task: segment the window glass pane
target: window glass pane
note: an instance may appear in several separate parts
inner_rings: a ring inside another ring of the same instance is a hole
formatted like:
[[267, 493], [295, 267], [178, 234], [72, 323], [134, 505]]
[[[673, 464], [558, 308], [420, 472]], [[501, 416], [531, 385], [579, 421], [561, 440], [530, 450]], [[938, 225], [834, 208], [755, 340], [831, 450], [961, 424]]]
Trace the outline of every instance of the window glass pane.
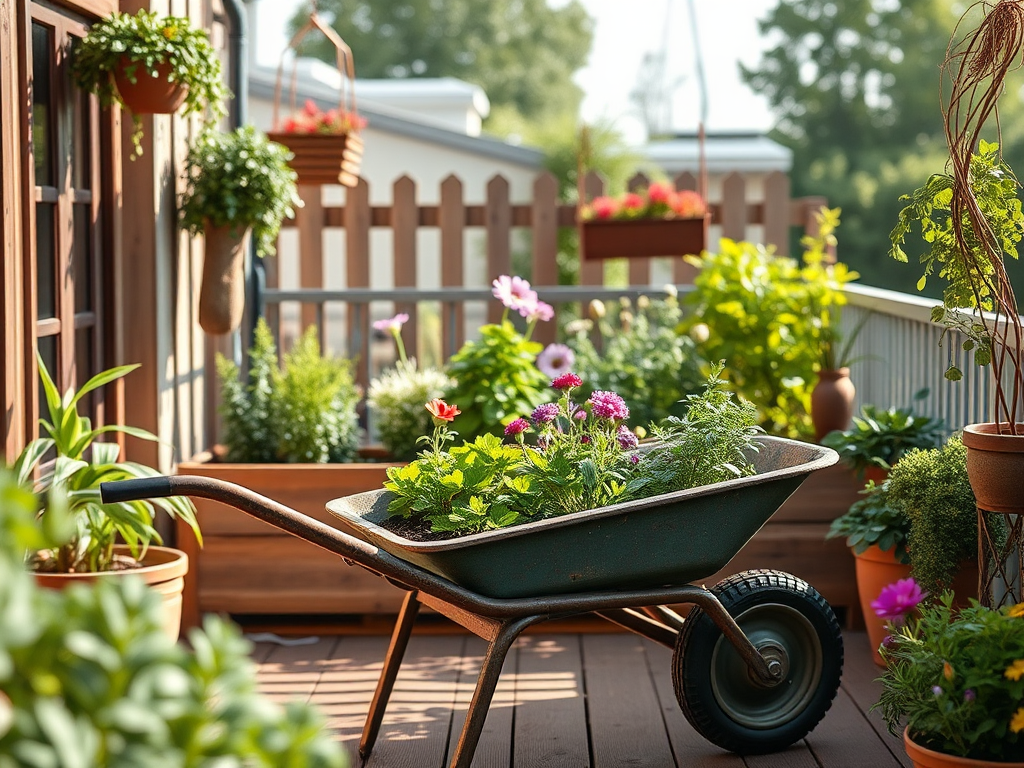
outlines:
[[92, 243], [91, 204], [78, 204], [73, 206], [74, 228], [72, 247], [72, 272], [75, 288], [75, 313], [93, 310], [93, 272], [95, 263]]
[[32, 136], [35, 167], [35, 181], [37, 186], [55, 186], [54, 157], [54, 140], [51, 123], [52, 113], [51, 72], [54, 50], [52, 29], [36, 22], [32, 23]]
[[[90, 100], [89, 94], [74, 86], [71, 77], [68, 81], [72, 82], [72, 94], [73, 124], [71, 128], [72, 146], [71, 168], [72, 176], [72, 187], [77, 190], [87, 190], [91, 188], [90, 168], [91, 130]], [[76, 47], [73, 43], [68, 54], [68, 70], [70, 73], [73, 63]]]
[[[57, 349], [58, 335], [37, 338], [37, 347], [45, 367], [51, 378], [57, 384], [58, 392], [60, 389], [60, 378], [57, 374]], [[48, 418], [47, 402], [44, 388], [40, 376], [39, 389], [39, 409], [41, 418]]]
[[[76, 389], [80, 389], [96, 372], [93, 365], [94, 353], [94, 327], [76, 329], [75, 336], [76, 380]], [[86, 394], [80, 401], [79, 412], [82, 416], [88, 414], [93, 420], [95, 426], [95, 398], [97, 393], [95, 391]]]
[[55, 213], [56, 205], [49, 203], [36, 203], [36, 247], [37, 299], [38, 303], [37, 318], [43, 319], [56, 317], [56, 289]]

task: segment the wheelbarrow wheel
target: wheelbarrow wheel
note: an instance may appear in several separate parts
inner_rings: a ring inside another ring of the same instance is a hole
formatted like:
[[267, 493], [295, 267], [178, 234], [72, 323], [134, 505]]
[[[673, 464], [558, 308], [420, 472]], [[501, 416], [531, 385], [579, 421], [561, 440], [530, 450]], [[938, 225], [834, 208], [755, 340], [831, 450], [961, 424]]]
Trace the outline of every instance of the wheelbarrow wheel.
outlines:
[[744, 572], [724, 580], [711, 589], [754, 645], [764, 654], [781, 660], [784, 672], [781, 682], [773, 686], [761, 683], [705, 611], [694, 607], [679, 634], [672, 661], [672, 676], [675, 693], [685, 717], [702, 736], [722, 748], [740, 754], [761, 754], [782, 750], [807, 735], [823, 718], [838, 691], [843, 664], [843, 645], [841, 631], [831, 607], [809, 584], [785, 572], [762, 570]]

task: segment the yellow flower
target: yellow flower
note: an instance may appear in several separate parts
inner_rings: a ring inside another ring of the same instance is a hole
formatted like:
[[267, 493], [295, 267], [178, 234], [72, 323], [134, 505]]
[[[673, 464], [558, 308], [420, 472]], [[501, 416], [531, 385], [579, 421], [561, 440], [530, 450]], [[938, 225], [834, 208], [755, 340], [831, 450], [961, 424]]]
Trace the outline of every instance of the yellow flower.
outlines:
[[1015, 618], [1024, 618], [1024, 603], [1020, 603], [1009, 609], [1008, 616]]
[[1020, 707], [1015, 713], [1011, 719], [1010, 724], [1010, 730], [1014, 733], [1018, 733], [1024, 730], [1024, 707]]
[[163, 28], [162, 33], [166, 39], [171, 40], [176, 36], [177, 32], [177, 26], [167, 26]]
[[1004, 674], [1005, 678], [1015, 681], [1020, 680], [1023, 675], [1024, 677], [1024, 659], [1014, 661], [1005, 671]]

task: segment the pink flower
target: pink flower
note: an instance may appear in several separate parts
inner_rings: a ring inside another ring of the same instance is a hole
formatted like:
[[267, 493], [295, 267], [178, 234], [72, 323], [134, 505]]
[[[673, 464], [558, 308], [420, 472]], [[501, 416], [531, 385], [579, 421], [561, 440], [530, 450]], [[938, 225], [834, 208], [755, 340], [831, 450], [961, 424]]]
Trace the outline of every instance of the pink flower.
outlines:
[[529, 423], [524, 418], [517, 418], [506, 426], [504, 432], [505, 436], [516, 436], [530, 429]]
[[621, 448], [625, 450], [636, 448], [639, 443], [639, 439], [636, 434], [624, 425], [620, 425], [616, 437], [618, 443]]
[[668, 203], [674, 193], [673, 185], [662, 183], [653, 183], [649, 186], [648, 193], [648, 198], [651, 203]]
[[609, 219], [615, 216], [617, 212], [618, 205], [614, 199], [610, 197], [597, 197], [590, 206], [594, 219]]
[[635, 465], [639, 463], [640, 459], [639, 455], [638, 455], [634, 453], [629, 456], [629, 459], [631, 463]]
[[556, 378], [570, 371], [575, 361], [575, 356], [572, 350], [564, 344], [550, 344], [537, 356], [536, 367], [549, 378]]
[[531, 419], [537, 424], [545, 423], [549, 423], [555, 420], [559, 414], [559, 408], [557, 404], [553, 403], [548, 403], [538, 406], [531, 415]]
[[886, 619], [898, 620], [911, 611], [928, 596], [912, 577], [898, 581], [883, 588], [878, 598], [872, 602], [871, 606], [879, 617]]
[[425, 407], [432, 416], [433, 423], [438, 427], [445, 423], [454, 421], [454, 418], [462, 412], [457, 406], [448, 404], [443, 400], [436, 398], [426, 404]]
[[559, 376], [552, 381], [551, 386], [556, 389], [563, 390], [581, 386], [583, 382], [579, 376], [572, 372], [568, 372]]
[[623, 209], [629, 211], [637, 211], [643, 209], [645, 206], [645, 202], [643, 197], [636, 193], [628, 193], [623, 197], [622, 206]]
[[315, 102], [311, 99], [307, 99], [305, 103], [304, 110], [305, 114], [311, 117], [315, 117], [319, 115], [320, 111], [318, 107]]
[[587, 414], [585, 410], [580, 409], [573, 413], [572, 418], [577, 421], [583, 421], [587, 418]]
[[536, 292], [531, 289], [529, 282], [517, 276], [513, 277], [503, 275], [492, 282], [492, 293], [494, 297], [501, 301], [506, 308], [517, 311], [525, 318], [530, 313], [536, 311], [538, 301]]
[[384, 331], [388, 331], [392, 333], [398, 333], [404, 323], [408, 322], [410, 316], [405, 313], [400, 313], [391, 318], [375, 321], [372, 326], [377, 330]]
[[595, 391], [588, 401], [592, 407], [592, 412], [596, 417], [617, 420], [624, 419], [629, 416], [629, 410], [623, 399], [617, 393], [602, 391]]
[[[537, 320], [547, 322], [553, 319], [554, 315], [554, 308], [549, 304], [538, 300], [530, 312], [524, 315], [529, 321], [533, 321]], [[522, 308], [519, 312], [523, 313]]]

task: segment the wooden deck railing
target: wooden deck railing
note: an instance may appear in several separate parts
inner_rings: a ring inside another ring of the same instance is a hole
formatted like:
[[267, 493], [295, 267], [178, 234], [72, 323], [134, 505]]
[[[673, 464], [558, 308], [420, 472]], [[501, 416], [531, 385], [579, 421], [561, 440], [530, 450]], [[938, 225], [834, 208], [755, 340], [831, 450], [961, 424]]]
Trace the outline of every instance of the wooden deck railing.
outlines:
[[[365, 385], [370, 379], [370, 302], [392, 302], [395, 312], [406, 312], [411, 318], [402, 332], [408, 350], [417, 351], [417, 308], [428, 302], [440, 302], [440, 355], [444, 360], [462, 345], [467, 333], [466, 301], [489, 299], [489, 280], [512, 271], [513, 248], [529, 249], [529, 278], [535, 286], [558, 286], [558, 231], [576, 225], [576, 206], [558, 202], [558, 183], [550, 173], [541, 173], [532, 184], [532, 201], [512, 202], [509, 182], [499, 174], [488, 181], [483, 204], [466, 203], [462, 180], [452, 175], [441, 182], [437, 204], [418, 205], [416, 183], [409, 177], [398, 178], [392, 186], [392, 205], [371, 205], [369, 187], [365, 180], [347, 191], [344, 205], [324, 205], [319, 187], [299, 189], [306, 204], [286, 226], [297, 228], [297, 248], [286, 230], [279, 245], [279, 257], [266, 260], [265, 314], [286, 343], [301, 328], [318, 325], [324, 345], [357, 359], [357, 380]], [[790, 228], [815, 229], [814, 214], [825, 202], [822, 198], [790, 199], [788, 176], [777, 172], [763, 176], [761, 200], [748, 200], [748, 179], [736, 172], [721, 179], [719, 199], [711, 199], [712, 238], [749, 239], [748, 225], [759, 226], [760, 240], [788, 253]], [[681, 259], [631, 259], [620, 272], [631, 287], [691, 283], [694, 269]], [[580, 266], [580, 284], [591, 291], [559, 297], [547, 290], [542, 297], [549, 301], [579, 301], [600, 296], [608, 274], [608, 263], [585, 261]], [[480, 232], [484, 281], [472, 286], [466, 276], [467, 233]], [[371, 284], [371, 261], [390, 260], [393, 286]], [[491, 300], [469, 320], [494, 321], [500, 316], [501, 307]], [[591, 172], [584, 181], [589, 199], [604, 193], [603, 179]], [[418, 237], [425, 229], [439, 234], [439, 244], [427, 255]], [[328, 286], [325, 275], [344, 261], [344, 285]], [[685, 172], [673, 180], [679, 189], [696, 189], [697, 179]], [[390, 230], [392, 243], [371, 248], [374, 230]], [[342, 230], [343, 248], [327, 249], [325, 234]], [[537, 329], [536, 339], [545, 342], [555, 340], [555, 323]], [[283, 292], [281, 274], [297, 275], [297, 288]], [[639, 174], [630, 181], [630, 188], [645, 186], [649, 179]], [[423, 292], [423, 286], [437, 287], [434, 293]]]

